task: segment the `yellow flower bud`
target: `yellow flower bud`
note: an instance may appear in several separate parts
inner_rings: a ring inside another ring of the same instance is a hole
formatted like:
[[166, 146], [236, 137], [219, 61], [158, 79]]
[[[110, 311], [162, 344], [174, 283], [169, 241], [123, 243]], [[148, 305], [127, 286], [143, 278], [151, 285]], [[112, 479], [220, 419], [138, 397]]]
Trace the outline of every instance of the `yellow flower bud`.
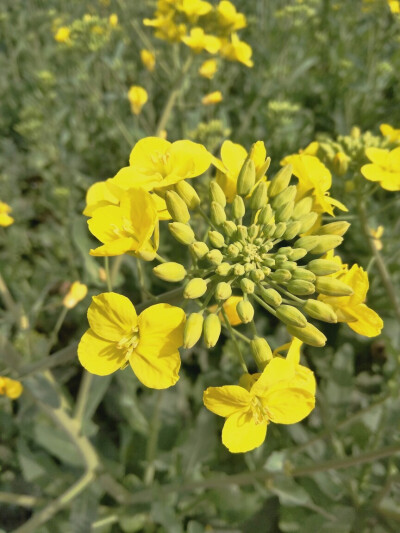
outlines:
[[260, 212], [259, 216], [258, 217], [258, 222], [265, 225], [269, 223], [272, 218], [273, 214], [272, 210], [271, 205], [267, 204]]
[[316, 259], [308, 262], [307, 268], [312, 272], [318, 276], [323, 276], [333, 274], [339, 271], [341, 267], [337, 262], [323, 259]]
[[250, 206], [252, 210], [256, 210], [260, 209], [264, 207], [267, 201], [267, 186], [265, 182], [261, 181], [257, 185], [253, 191], [251, 197], [250, 202]]
[[240, 196], [236, 195], [233, 201], [232, 206], [232, 213], [234, 218], [237, 219], [241, 219], [245, 214], [245, 207], [243, 199]]
[[146, 69], [151, 72], [154, 71], [155, 66], [156, 62], [155, 54], [148, 50], [144, 49], [140, 51], [140, 54], [141, 60]]
[[347, 172], [350, 159], [345, 153], [341, 152], [337, 152], [333, 159], [333, 169], [335, 173], [339, 176], [343, 175]]
[[218, 203], [212, 200], [210, 212], [212, 222], [216, 225], [218, 226], [222, 224], [226, 221], [226, 214], [224, 208]]
[[247, 157], [242, 166], [238, 178], [237, 183], [237, 187], [238, 195], [243, 196], [247, 196], [250, 192], [254, 186], [256, 177], [256, 172], [254, 160], [249, 157]]
[[190, 249], [191, 251], [197, 259], [202, 259], [206, 256], [209, 251], [209, 249], [206, 243], [200, 241], [196, 241], [191, 244], [190, 245]]
[[329, 277], [318, 277], [315, 283], [316, 289], [320, 294], [323, 294], [329, 296], [338, 296], [336, 297], [345, 296], [349, 296], [353, 293], [353, 289], [348, 285], [339, 280]]
[[0, 377], [0, 394], [6, 395], [9, 398], [13, 400], [18, 398], [22, 394], [23, 390], [23, 386], [19, 381], [6, 377]]
[[201, 336], [202, 332], [204, 319], [202, 313], [192, 313], [188, 318], [185, 324], [183, 339], [183, 347], [189, 349], [193, 347], [197, 343]]
[[232, 292], [231, 285], [225, 282], [219, 282], [216, 287], [214, 294], [215, 298], [220, 301], [223, 301], [228, 299], [232, 294]]
[[63, 305], [68, 309], [72, 309], [74, 307], [82, 300], [86, 297], [88, 290], [87, 286], [77, 281], [72, 283], [68, 292], [64, 297], [63, 301]]
[[217, 61], [214, 59], [210, 59], [203, 62], [198, 71], [201, 76], [206, 78], [211, 79], [213, 78], [217, 70], [218, 64], [217, 66]]
[[232, 267], [229, 263], [225, 262], [217, 266], [216, 271], [217, 274], [221, 276], [228, 276], [232, 269]]
[[254, 316], [254, 308], [251, 303], [247, 300], [243, 300], [238, 303], [236, 307], [237, 313], [240, 319], [244, 324], [248, 323], [252, 321]]
[[289, 271], [285, 269], [277, 269], [275, 272], [271, 273], [270, 278], [279, 283], [287, 281], [288, 281], [292, 278], [290, 271]]
[[316, 277], [316, 275], [312, 272], [301, 267], [298, 267], [292, 274], [294, 279], [304, 280], [309, 281], [315, 281]]
[[223, 97], [221, 91], [216, 91], [209, 93], [204, 96], [201, 101], [203, 105], [208, 106], [206, 105], [211, 105], [219, 103], [223, 100]]
[[269, 288], [267, 289], [263, 287], [260, 287], [260, 294], [263, 300], [270, 305], [277, 307], [282, 304], [282, 297], [275, 289]]
[[245, 278], [242, 278], [240, 282], [240, 287], [244, 294], [250, 294], [254, 293], [255, 287], [254, 282], [249, 279]]
[[252, 272], [251, 273], [251, 277], [253, 281], [257, 283], [258, 282], [263, 281], [265, 278], [265, 274], [261, 269], [257, 269]]
[[174, 238], [183, 244], [188, 245], [194, 242], [195, 238], [194, 232], [189, 225], [182, 223], [178, 222], [169, 223], [169, 229]]
[[278, 172], [273, 178], [270, 183], [268, 191], [268, 195], [272, 198], [276, 196], [282, 191], [287, 188], [291, 179], [292, 173], [292, 165], [288, 164], [281, 168]]
[[216, 248], [222, 248], [225, 244], [224, 238], [222, 234], [217, 231], [210, 230], [208, 233], [208, 236], [211, 244]]
[[250, 341], [250, 345], [251, 351], [258, 368], [261, 372], [263, 370], [267, 364], [272, 358], [272, 351], [268, 343], [264, 338], [260, 337], [256, 337]]
[[306, 344], [317, 347], [323, 347], [327, 340], [324, 334], [317, 329], [313, 324], [307, 323], [305, 327], [286, 326], [289, 334], [297, 338], [302, 341]]
[[232, 244], [230, 244], [227, 249], [227, 254], [230, 258], [234, 259], [235, 258], [239, 255], [240, 250], [239, 249], [236, 245]]
[[301, 229], [299, 233], [304, 233], [310, 230], [314, 225], [317, 221], [319, 215], [315, 212], [311, 212], [307, 214], [306, 214], [299, 218], [299, 221], [301, 225]]
[[215, 201], [223, 207], [227, 206], [226, 205], [226, 198], [225, 194], [222, 189], [216, 181], [211, 181], [210, 184], [210, 197], [211, 201]]
[[238, 225], [237, 228], [237, 238], [240, 240], [246, 240], [248, 236], [248, 231], [246, 226], [242, 225]]
[[109, 17], [109, 23], [111, 27], [117, 27], [118, 25], [118, 16], [115, 14], [111, 14]]
[[207, 258], [210, 263], [214, 265], [220, 265], [223, 261], [223, 256], [219, 249], [214, 249], [207, 253]]
[[324, 225], [319, 228], [317, 233], [320, 235], [325, 235], [325, 234], [342, 236], [346, 233], [350, 226], [350, 223], [349, 223], [345, 221], [336, 221], [338, 222], [334, 222]]
[[334, 310], [330, 305], [325, 303], [318, 300], [308, 299], [303, 307], [303, 308], [306, 313], [313, 318], [321, 320], [330, 323], [337, 323], [337, 316]]
[[292, 280], [288, 282], [287, 287], [286, 287], [288, 291], [295, 295], [302, 296], [313, 294], [315, 292], [315, 288], [314, 284], [308, 281], [304, 280]]
[[234, 264], [233, 271], [235, 275], [235, 276], [239, 276], [244, 275], [245, 271], [244, 266], [241, 264], [239, 263], [235, 265]]
[[180, 197], [191, 210], [196, 209], [200, 204], [200, 199], [195, 189], [185, 180], [181, 180], [174, 186], [175, 190]]
[[312, 254], [323, 254], [335, 248], [340, 245], [343, 241], [343, 237], [336, 235], [322, 235], [317, 237], [319, 240], [317, 245], [309, 252]]
[[222, 224], [223, 229], [225, 233], [228, 237], [232, 237], [237, 230], [237, 228], [236, 224], [232, 221], [227, 221]]
[[143, 106], [145, 105], [148, 100], [148, 94], [146, 90], [142, 87], [138, 86], [131, 86], [128, 92], [128, 98], [130, 102], [131, 106], [132, 113], [136, 115], [140, 114]]
[[209, 314], [206, 318], [204, 322], [204, 329], [203, 327], [204, 335], [204, 340], [207, 347], [210, 348], [214, 347], [217, 343], [220, 336], [221, 330], [221, 323], [219, 317], [215, 314]]
[[278, 209], [289, 202], [294, 201], [295, 198], [297, 193], [297, 188], [295, 185], [291, 185], [286, 188], [273, 198], [272, 204], [274, 209], [276, 210]]
[[194, 278], [188, 282], [184, 290], [183, 294], [184, 298], [189, 299], [194, 299], [199, 298], [204, 295], [207, 290], [207, 283], [204, 279], [200, 278]]
[[304, 315], [298, 309], [293, 306], [283, 304], [277, 308], [276, 313], [277, 318], [289, 326], [293, 326], [303, 328], [307, 325], [307, 321]]
[[165, 201], [169, 212], [171, 216], [176, 222], [180, 222], [186, 224], [190, 219], [190, 215], [186, 204], [178, 194], [174, 191], [168, 191], [165, 196]]
[[163, 263], [153, 268], [153, 273], [159, 278], [165, 281], [170, 282], [178, 282], [182, 281], [185, 277], [187, 273], [185, 268], [181, 264], [174, 262], [166, 262], [168, 263]]

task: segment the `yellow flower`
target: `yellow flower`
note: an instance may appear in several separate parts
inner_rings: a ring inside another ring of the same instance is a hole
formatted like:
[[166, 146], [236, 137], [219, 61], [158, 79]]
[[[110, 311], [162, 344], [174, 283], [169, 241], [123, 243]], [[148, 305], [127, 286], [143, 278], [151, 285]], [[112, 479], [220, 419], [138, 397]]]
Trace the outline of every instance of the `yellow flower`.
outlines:
[[394, 14], [400, 14], [400, 1], [398, 0], [388, 0], [388, 4], [391, 12]]
[[317, 155], [319, 148], [319, 144], [317, 141], [314, 141], [309, 144], [306, 148], [299, 150], [299, 153], [306, 155], [308, 155], [317, 156]]
[[93, 212], [93, 216], [88, 222], [89, 229], [93, 235], [101, 241], [103, 245], [89, 252], [94, 256], [114, 256], [129, 253], [146, 259], [153, 258], [158, 246], [158, 221], [156, 204], [153, 198], [147, 191], [140, 189], [131, 189], [122, 197], [119, 206], [113, 205], [98, 208]]
[[23, 388], [22, 384], [18, 381], [14, 380], [10, 378], [0, 376], [0, 394], [6, 396], [11, 399], [16, 399], [23, 393]]
[[391, 191], [400, 191], [400, 147], [396, 148], [391, 151], [384, 149], [371, 147], [366, 149], [365, 154], [372, 163], [361, 166], [361, 172], [366, 179], [379, 182], [382, 188]]
[[215, 91], [205, 95], [202, 99], [202, 104], [205, 105], [211, 105], [219, 103], [223, 100], [223, 97], [221, 91]]
[[109, 17], [109, 24], [113, 27], [117, 27], [118, 25], [118, 16], [115, 14], [111, 14]]
[[54, 36], [54, 38], [57, 42], [62, 43], [69, 41], [70, 35], [70, 29], [65, 26], [61, 26], [57, 31]]
[[199, 53], [205, 50], [211, 54], [217, 53], [221, 46], [220, 39], [212, 35], [207, 35], [201, 27], [195, 27], [190, 30], [190, 36], [186, 36], [182, 37], [182, 42], [191, 48], [195, 53]]
[[173, 20], [174, 14], [175, 13], [171, 12], [166, 14], [158, 14], [155, 19], [144, 19], [142, 23], [146, 26], [155, 27], [155, 36], [161, 39], [166, 40], [170, 42], [179, 42], [186, 33], [186, 28], [185, 24], [181, 24], [177, 25]]
[[201, 0], [180, 0], [180, 2], [177, 2], [176, 9], [181, 12], [183, 12], [186, 16], [192, 23], [196, 21], [199, 17], [205, 15], [211, 11], [213, 6], [208, 2]]
[[[379, 335], [383, 326], [383, 322], [377, 313], [368, 307], [365, 302], [369, 286], [368, 275], [360, 266], [354, 264], [349, 271], [346, 265], [342, 265], [342, 269], [337, 273], [332, 276], [351, 287], [354, 293], [350, 296], [334, 297], [319, 295], [318, 299], [332, 306], [337, 315], [338, 321], [347, 323], [349, 327], [359, 334], [369, 337], [373, 337]], [[331, 255], [330, 260], [334, 260], [341, 264], [340, 257]]]
[[231, 2], [226, 0], [222, 0], [217, 7], [218, 21], [219, 25], [224, 28], [230, 32], [234, 32], [247, 26], [245, 15], [241, 13], [237, 12], [236, 8]]
[[394, 143], [400, 142], [400, 128], [398, 129], [393, 128], [393, 127], [388, 124], [384, 124], [380, 125], [380, 130], [383, 136], [387, 137], [389, 141], [389, 142]]
[[[242, 166], [247, 156], [247, 152], [244, 147], [228, 140], [222, 144], [221, 151], [222, 164], [218, 159], [214, 158], [213, 163], [217, 168], [217, 173], [216, 180], [225, 193], [228, 202], [232, 202], [236, 194], [237, 180]], [[251, 153], [251, 158], [254, 161], [256, 169], [256, 183], [265, 177], [266, 149], [263, 141], [257, 141]]]
[[10, 206], [9, 205], [5, 203], [0, 201], [0, 226], [6, 227], [10, 225], [14, 222], [14, 220], [9, 214], [12, 210]]
[[63, 300], [63, 304], [66, 308], [71, 309], [74, 307], [82, 300], [86, 297], [88, 290], [87, 285], [83, 284], [78, 281], [74, 281], [71, 285], [68, 292], [65, 296]]
[[141, 60], [143, 64], [148, 71], [153, 72], [155, 67], [156, 61], [155, 54], [149, 50], [143, 49], [140, 52], [140, 54]]
[[[235, 326], [242, 324], [236, 309], [238, 303], [243, 300], [243, 296], [231, 296], [224, 302], [222, 306], [228, 318], [230, 325]], [[218, 306], [214, 305], [208, 308], [210, 313], [216, 313]], [[224, 317], [221, 311], [218, 315], [222, 323], [224, 321]]]
[[252, 53], [252, 48], [246, 43], [240, 40], [236, 33], [231, 34], [231, 41], [227, 40], [222, 41], [221, 46], [220, 52], [221, 56], [231, 61], [237, 61], [243, 64], [248, 67], [252, 67], [254, 64], [251, 59]]
[[210, 59], [203, 62], [198, 71], [201, 76], [206, 78], [211, 79], [213, 78], [217, 70], [218, 65], [216, 60], [214, 59]]
[[222, 433], [222, 442], [232, 453], [240, 453], [249, 451], [261, 445], [265, 440], [268, 422], [284, 424], [294, 424], [308, 416], [315, 404], [315, 380], [310, 370], [285, 359], [275, 358], [265, 367], [263, 373], [255, 376], [243, 375], [239, 386], [231, 385], [219, 387], [210, 387], [204, 392], [203, 400], [206, 407], [215, 414], [226, 418]]
[[373, 237], [375, 248], [380, 251], [383, 247], [382, 243], [381, 238], [384, 232], [384, 228], [381, 224], [376, 230], [372, 228], [369, 229], [371, 236]]
[[297, 200], [301, 199], [312, 191], [313, 203], [313, 210], [319, 213], [327, 213], [333, 216], [333, 207], [337, 207], [342, 210], [347, 211], [347, 208], [340, 202], [330, 197], [328, 192], [331, 186], [332, 180], [331, 174], [327, 167], [316, 157], [309, 155], [299, 154], [296, 154], [285, 157], [281, 164], [291, 164], [293, 168], [293, 173], [299, 180], [298, 187]]
[[157, 389], [167, 388], [175, 384], [179, 379], [180, 359], [178, 348], [183, 345], [183, 331], [185, 319], [185, 312], [181, 309], [164, 303], [151, 306], [145, 310], [138, 316], [133, 305], [129, 299], [113, 292], [108, 292], [94, 297], [88, 311], [88, 319], [90, 327], [83, 336], [78, 347], [78, 357], [83, 367], [90, 372], [97, 375], [108, 375], [130, 364], [137, 377], [145, 386]]
[[130, 102], [132, 112], [136, 115], [140, 114], [142, 108], [148, 100], [148, 94], [146, 90], [142, 87], [138, 86], [131, 86], [128, 92], [128, 98]]
[[130, 166], [122, 168], [112, 180], [113, 183], [124, 189], [131, 187], [140, 187], [149, 191], [169, 187], [185, 179], [196, 177], [204, 173], [210, 166], [212, 157], [205, 147], [200, 144], [185, 140], [177, 141], [173, 143], [158, 137], [147, 137], [137, 142], [130, 155]]

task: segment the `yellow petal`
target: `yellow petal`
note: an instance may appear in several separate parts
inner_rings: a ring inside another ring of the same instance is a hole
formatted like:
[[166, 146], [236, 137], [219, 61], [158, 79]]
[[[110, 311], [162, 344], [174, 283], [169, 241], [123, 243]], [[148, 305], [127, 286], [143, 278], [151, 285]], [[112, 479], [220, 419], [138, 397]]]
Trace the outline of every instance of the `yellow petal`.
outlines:
[[132, 230], [129, 230], [129, 236], [132, 236], [137, 239], [138, 243], [136, 249], [139, 250], [143, 244], [150, 239], [154, 231], [157, 220], [157, 211], [155, 202], [150, 193], [142, 189], [128, 190], [126, 195], [121, 200], [120, 206], [124, 223], [125, 225], [127, 219], [132, 226]]
[[374, 337], [380, 334], [383, 327], [383, 322], [377, 313], [364, 304], [359, 304], [354, 310], [358, 320], [351, 322], [347, 325], [357, 333], [369, 337]]
[[258, 170], [265, 162], [267, 153], [266, 150], [265, 145], [263, 141], [257, 141], [254, 145], [254, 147], [252, 153], [252, 158], [255, 164], [256, 169]]
[[351, 307], [359, 304], [365, 301], [366, 297], [369, 287], [368, 274], [363, 269], [356, 264], [354, 264], [348, 272], [344, 275], [339, 277], [340, 281], [342, 281], [348, 285], [353, 289], [353, 293], [348, 299], [348, 305]]
[[365, 150], [366, 156], [374, 163], [380, 166], [385, 167], [387, 164], [389, 151], [385, 149], [370, 147]]
[[295, 367], [290, 361], [277, 357], [272, 359], [268, 365], [265, 368], [257, 382], [253, 386], [251, 390], [251, 394], [261, 397], [265, 395], [268, 389], [283, 380], [289, 380], [294, 378], [295, 374]]
[[181, 362], [178, 350], [174, 352], [169, 352], [165, 355], [157, 357], [143, 355], [135, 350], [130, 359], [130, 363], [133, 370], [138, 379], [147, 387], [157, 389], [164, 389], [172, 386], [179, 380], [179, 371]]
[[157, 137], [146, 137], [146, 138], [139, 140], [131, 151], [129, 162], [133, 166], [142, 174], [154, 173], [154, 161], [152, 157], [154, 153], [165, 154], [171, 146], [170, 142], [164, 139]]
[[78, 357], [82, 366], [92, 374], [101, 375], [108, 375], [116, 371], [122, 367], [126, 360], [126, 352], [117, 348], [116, 342], [106, 340], [96, 335], [92, 329], [88, 329], [82, 337], [78, 347]]
[[256, 424], [253, 418], [251, 411], [245, 412], [238, 412], [231, 415], [225, 422], [222, 433], [222, 443], [228, 448], [231, 453], [245, 453], [258, 447], [265, 441], [267, 430], [267, 423], [266, 421]]
[[227, 385], [220, 387], [210, 387], [203, 393], [203, 401], [207, 409], [220, 416], [227, 417], [237, 412], [249, 409], [251, 397], [248, 391], [241, 386], [235, 385]]
[[154, 174], [149, 175], [141, 174], [135, 167], [129, 166], [127, 167], [123, 167], [110, 181], [122, 189], [127, 190], [133, 188], [142, 188], [149, 191], [153, 189], [161, 180], [162, 178], [159, 176], [154, 177]]
[[124, 296], [112, 292], [108, 292], [93, 297], [87, 313], [89, 324], [94, 333], [105, 339], [118, 342], [123, 338], [132, 334], [138, 323], [136, 312], [134, 307], [130, 300]]
[[295, 337], [293, 337], [289, 348], [287, 353], [286, 360], [291, 362], [295, 364], [299, 364], [300, 362], [300, 350], [303, 343], [303, 342]]
[[400, 147], [393, 149], [389, 154], [388, 160], [389, 166], [391, 170], [396, 172], [400, 172]]
[[94, 212], [97, 208], [106, 206], [110, 204], [118, 205], [119, 201], [119, 197], [113, 193], [108, 186], [107, 181], [101, 181], [93, 184], [88, 190], [86, 194], [86, 207], [82, 214], [88, 216], [92, 216]]
[[115, 256], [122, 255], [129, 252], [133, 250], [137, 247], [137, 242], [135, 239], [128, 237], [124, 238], [121, 238], [105, 244], [102, 246], [90, 250], [90, 255], [98, 257]]
[[103, 243], [109, 242], [117, 238], [116, 230], [120, 230], [120, 237], [129, 237], [123, 229], [123, 222], [122, 213], [120, 207], [112, 205], [109, 205], [104, 207], [100, 207], [93, 213], [93, 217], [88, 220], [89, 231], [99, 240]]
[[286, 424], [294, 424], [304, 419], [311, 412], [315, 405], [315, 399], [314, 394], [305, 388], [296, 388], [284, 382], [271, 388], [263, 398], [263, 403], [267, 409], [270, 420], [275, 423]]
[[181, 140], [173, 143], [169, 152], [171, 158], [173, 158], [176, 163], [174, 165], [174, 174], [182, 177], [181, 179], [186, 178], [190, 178], [201, 175], [208, 169], [211, 164], [212, 156], [203, 145], [186, 140]]
[[244, 147], [229, 140], [227, 140], [222, 144], [221, 151], [221, 155], [222, 161], [224, 165], [237, 181], [238, 174], [247, 156], [247, 152]]

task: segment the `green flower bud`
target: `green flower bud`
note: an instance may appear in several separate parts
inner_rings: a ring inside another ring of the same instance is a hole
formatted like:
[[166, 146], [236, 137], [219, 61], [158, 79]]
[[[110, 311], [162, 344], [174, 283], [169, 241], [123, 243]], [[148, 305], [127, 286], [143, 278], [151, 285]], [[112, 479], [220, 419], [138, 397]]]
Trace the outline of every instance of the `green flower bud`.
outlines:
[[350, 226], [350, 223], [349, 223], [345, 221], [336, 221], [338, 222], [334, 222], [321, 226], [319, 229], [317, 233], [320, 235], [325, 235], [325, 234], [342, 236], [346, 233]]
[[250, 206], [252, 210], [256, 210], [260, 209], [264, 207], [267, 201], [267, 186], [265, 182], [261, 181], [257, 185], [253, 191], [251, 197], [250, 202]]
[[214, 201], [212, 202], [211, 203], [211, 207], [210, 211], [211, 219], [214, 224], [218, 226], [222, 224], [226, 221], [226, 214], [224, 208], [218, 203]]
[[217, 343], [220, 336], [221, 330], [221, 323], [219, 318], [217, 314], [209, 314], [206, 318], [204, 322], [203, 333], [204, 331], [204, 339], [205, 343], [208, 348], [213, 348]]
[[233, 268], [233, 272], [235, 276], [240, 276], [244, 275], [245, 271], [244, 267], [242, 264], [238, 263]]
[[243, 251], [244, 246], [243, 245], [240, 241], [235, 241], [233, 244], [240, 250], [238, 251]]
[[307, 325], [307, 321], [305, 317], [296, 307], [288, 305], [283, 304], [277, 308], [276, 313], [277, 318], [279, 319], [287, 325], [294, 326], [299, 328], [303, 328]]
[[187, 273], [185, 268], [181, 264], [174, 262], [166, 262], [168, 263], [163, 263], [153, 268], [153, 273], [159, 278], [165, 281], [172, 282], [178, 282], [182, 281], [185, 277]]
[[252, 239], [256, 238], [259, 232], [260, 228], [258, 225], [254, 224], [252, 224], [248, 229], [248, 234], [251, 239]]
[[317, 347], [323, 347], [327, 340], [324, 334], [317, 329], [313, 324], [307, 323], [305, 327], [286, 326], [289, 334], [297, 338], [306, 344]]
[[225, 282], [219, 282], [216, 287], [214, 294], [215, 298], [220, 301], [223, 301], [228, 299], [232, 294], [232, 292], [231, 285]]
[[297, 187], [294, 185], [292, 185], [283, 190], [276, 196], [275, 197], [272, 202], [273, 208], [276, 210], [295, 199], [297, 191]]
[[254, 309], [251, 303], [247, 300], [242, 300], [237, 304], [236, 309], [237, 313], [242, 323], [246, 324], [252, 321], [254, 316]]
[[242, 166], [238, 176], [237, 185], [237, 191], [240, 196], [247, 196], [250, 192], [254, 186], [256, 177], [255, 163], [251, 158], [247, 157]]
[[302, 248], [298, 248], [293, 250], [292, 250], [289, 255], [289, 259], [292, 261], [297, 261], [301, 259], [307, 255], [307, 250], [306, 250]]
[[318, 213], [311, 211], [310, 213], [306, 214], [299, 218], [299, 221], [301, 225], [301, 229], [299, 233], [304, 233], [308, 231], [313, 227], [316, 222], [318, 218]]
[[262, 266], [261, 269], [262, 271], [265, 276], [269, 276], [269, 275], [271, 271], [271, 269], [270, 268], [266, 266]]
[[199, 241], [196, 241], [191, 244], [190, 245], [190, 250], [194, 255], [197, 259], [203, 259], [209, 251], [209, 249], [207, 245], [203, 242]]
[[283, 236], [284, 240], [291, 240], [299, 234], [301, 230], [301, 223], [298, 221], [292, 221], [287, 224], [287, 228]]
[[228, 237], [232, 237], [235, 233], [237, 231], [237, 227], [235, 223], [232, 221], [225, 221], [222, 225], [222, 227], [225, 233]]
[[183, 180], [175, 184], [174, 188], [177, 193], [182, 199], [190, 209], [194, 209], [200, 205], [200, 199], [195, 189], [187, 181]]
[[[273, 223], [268, 223], [263, 230], [263, 235], [267, 238], [271, 237], [274, 233], [276, 229], [276, 225]], [[284, 226], [285, 230], [284, 231], [286, 230], [286, 225]]]
[[190, 215], [186, 204], [179, 195], [175, 192], [171, 190], [166, 192], [165, 198], [166, 204], [169, 212], [172, 218], [177, 222], [185, 224], [190, 220]]
[[271, 279], [279, 283], [287, 281], [288, 281], [292, 278], [290, 271], [289, 271], [285, 269], [277, 269], [276, 271], [270, 274]]
[[256, 269], [254, 268], [256, 268], [254, 264], [250, 262], [249, 262], [244, 265], [245, 274], [246, 273], [250, 273]]
[[227, 249], [227, 253], [228, 257], [232, 258], [232, 259], [236, 258], [239, 254], [240, 252], [239, 248], [235, 245], [234, 244], [230, 244]]
[[295, 204], [293, 212], [293, 215], [292, 215], [294, 219], [299, 219], [310, 212], [312, 208], [313, 201], [311, 197], [305, 197]]
[[199, 298], [204, 295], [207, 290], [207, 283], [204, 279], [200, 278], [194, 278], [188, 282], [184, 290], [183, 294], [184, 298], [189, 299], [194, 299]]
[[284, 261], [280, 263], [278, 265], [280, 269], [288, 270], [292, 273], [297, 267], [297, 263], [293, 261]]
[[294, 202], [292, 201], [284, 205], [279, 208], [278, 209], [275, 214], [275, 219], [280, 222], [287, 222], [292, 215], [293, 212]]
[[193, 347], [199, 340], [201, 336], [202, 332], [204, 319], [202, 313], [192, 313], [188, 318], [185, 324], [184, 330], [183, 341], [183, 347], [189, 349]]
[[339, 176], [343, 176], [347, 171], [348, 170], [349, 162], [352, 159], [346, 155], [346, 154], [342, 152], [338, 152], [333, 159], [332, 164], [333, 162], [333, 169], [335, 173]]
[[340, 245], [343, 241], [343, 237], [336, 235], [320, 235], [322, 236], [317, 236], [319, 240], [318, 244], [309, 252], [312, 254], [323, 254], [335, 248]]
[[179, 242], [186, 245], [189, 245], [194, 242], [195, 238], [194, 232], [189, 225], [179, 222], [169, 223], [169, 229], [174, 238]]
[[255, 287], [254, 282], [249, 279], [245, 278], [242, 278], [240, 282], [240, 287], [244, 294], [250, 294], [254, 293]]
[[337, 316], [334, 310], [330, 305], [325, 303], [318, 300], [308, 299], [303, 307], [303, 309], [307, 314], [313, 318], [321, 320], [330, 323], [337, 323]]
[[290, 280], [287, 285], [286, 289], [294, 295], [303, 296], [312, 294], [315, 292], [315, 288], [314, 284], [308, 281], [304, 280]]
[[271, 198], [276, 196], [282, 191], [288, 187], [292, 174], [292, 166], [289, 164], [281, 168], [271, 181], [269, 186], [268, 193]]
[[222, 234], [216, 231], [209, 230], [208, 234], [209, 240], [213, 247], [218, 248], [222, 248], [225, 244], [224, 238]]
[[210, 200], [216, 202], [222, 206], [223, 207], [227, 206], [226, 205], [226, 199], [225, 194], [222, 189], [216, 181], [211, 181], [210, 184]]
[[276, 225], [275, 230], [273, 236], [275, 238], [281, 238], [285, 232], [287, 228], [287, 226], [285, 222], [281, 221]]
[[273, 358], [272, 351], [266, 339], [260, 337], [256, 337], [250, 341], [250, 345], [251, 351], [257, 366], [260, 371], [263, 371], [265, 367], [268, 363]]
[[333, 261], [322, 259], [315, 259], [308, 263], [307, 267], [310, 271], [319, 276], [323, 276], [332, 274], [337, 272], [342, 268], [339, 264]]
[[262, 257], [264, 265], [268, 267], [273, 267], [275, 266], [275, 262], [274, 258], [273, 258], [267, 254], [263, 254]]
[[329, 296], [349, 296], [354, 293], [352, 288], [346, 284], [336, 279], [329, 277], [317, 277], [315, 284], [317, 291], [321, 294]]
[[246, 226], [242, 225], [238, 225], [237, 228], [237, 238], [240, 240], [246, 240], [248, 236], [248, 231]]
[[308, 236], [300, 237], [300, 238], [296, 240], [294, 244], [294, 248], [302, 248], [308, 251], [308, 252], [314, 248], [319, 244], [319, 237], [314, 235], [310, 235]]
[[253, 281], [257, 283], [258, 282], [263, 281], [265, 278], [265, 273], [260, 269], [256, 269], [251, 273], [251, 277]]
[[279, 252], [275, 254], [275, 261], [277, 265], [283, 262], [288, 260], [287, 256], [279, 250]]
[[316, 278], [315, 274], [305, 268], [299, 267], [292, 273], [294, 279], [304, 280], [307, 281], [314, 282]]
[[262, 208], [261, 210], [258, 217], [258, 223], [260, 224], [264, 224], [264, 225], [268, 224], [271, 219], [273, 215], [273, 212], [271, 206], [269, 204]]
[[232, 213], [234, 218], [237, 219], [241, 219], [245, 214], [245, 207], [243, 199], [240, 196], [236, 195], [232, 203]]
[[260, 294], [262, 298], [266, 303], [275, 307], [277, 307], [281, 305], [282, 301], [282, 297], [279, 293], [279, 292], [274, 289], [270, 288], [267, 289], [261, 286], [259, 286], [260, 292]]
[[209, 251], [207, 255], [208, 256], [206, 256], [209, 262], [214, 265], [220, 265], [223, 261], [223, 256], [219, 249], [214, 249]]
[[217, 274], [221, 276], [228, 276], [232, 269], [232, 267], [229, 263], [225, 262], [217, 266], [216, 271]]

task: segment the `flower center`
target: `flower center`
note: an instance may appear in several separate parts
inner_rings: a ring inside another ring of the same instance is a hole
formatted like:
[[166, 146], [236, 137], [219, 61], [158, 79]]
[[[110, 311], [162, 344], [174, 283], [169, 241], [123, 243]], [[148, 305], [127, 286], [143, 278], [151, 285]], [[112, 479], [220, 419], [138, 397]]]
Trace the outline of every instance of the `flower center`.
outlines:
[[122, 368], [125, 368], [128, 363], [131, 356], [134, 350], [137, 346], [139, 342], [139, 329], [136, 325], [136, 327], [132, 328], [132, 333], [127, 335], [120, 340], [117, 345], [117, 348], [125, 352], [124, 357], [125, 357], [125, 361]]
[[254, 396], [251, 401], [251, 409], [253, 417], [253, 419], [256, 425], [257, 425], [269, 420], [267, 409], [264, 407], [260, 399], [256, 396]]

